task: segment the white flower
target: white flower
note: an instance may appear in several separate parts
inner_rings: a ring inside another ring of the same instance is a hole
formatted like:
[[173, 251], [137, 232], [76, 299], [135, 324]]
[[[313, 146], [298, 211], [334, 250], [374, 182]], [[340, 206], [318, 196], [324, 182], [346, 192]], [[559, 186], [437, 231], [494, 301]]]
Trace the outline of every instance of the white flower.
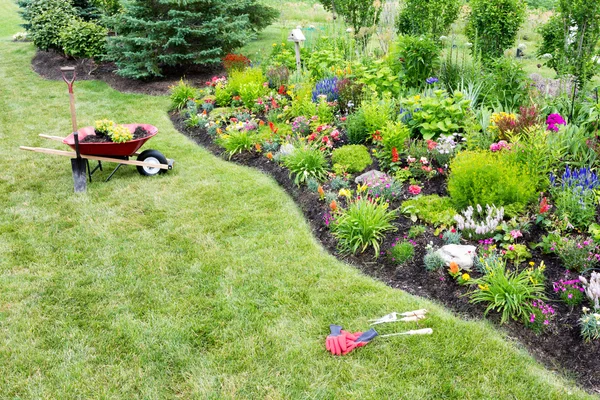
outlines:
[[525, 45], [527, 44], [521, 43], [516, 47], [519, 49], [523, 51], [526, 50], [527, 46]]
[[472, 43], [468, 42], [463, 45], [467, 48], [471, 48], [473, 45]]
[[351, 28], [347, 28], [346, 31], [348, 33], [352, 33], [353, 31], [353, 29]]
[[441, 36], [440, 36], [439, 40], [441, 41], [445, 41], [449, 38], [447, 36], [443, 35]]
[[548, 53], [546, 53], [541, 56], [542, 59], [546, 59], [548, 60], [553, 58], [552, 54]]

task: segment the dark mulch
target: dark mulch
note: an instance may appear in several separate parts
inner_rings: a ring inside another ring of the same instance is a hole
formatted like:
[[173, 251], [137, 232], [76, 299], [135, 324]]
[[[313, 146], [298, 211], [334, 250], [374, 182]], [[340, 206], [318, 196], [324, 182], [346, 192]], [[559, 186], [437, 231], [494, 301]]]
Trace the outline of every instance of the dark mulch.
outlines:
[[[354, 256], [341, 254], [336, 250], [337, 242], [325, 225], [323, 217], [327, 207], [317, 194], [295, 186], [286, 169], [255, 152], [248, 152], [232, 156], [231, 161], [258, 169], [274, 178], [295, 200], [310, 223], [314, 234], [331, 254], [392, 287], [423, 297], [434, 300], [453, 310], [458, 315], [467, 319], [483, 319], [484, 306], [470, 304], [465, 294], [468, 289], [455, 283], [446, 272], [427, 272], [422, 263], [426, 245], [431, 241], [437, 246], [444, 244], [431, 227], [425, 234], [415, 240], [417, 244], [413, 261], [399, 267], [385, 256], [374, 259], [372, 251]], [[543, 260], [547, 266], [547, 292], [557, 313], [552, 330], [538, 336], [521, 324], [515, 323], [499, 326], [499, 316], [491, 312], [487, 318], [494, 322], [512, 338], [516, 339], [526, 347], [532, 355], [550, 369], [558, 371], [575, 379], [590, 393], [600, 393], [600, 343], [583, 343], [577, 323], [580, 316], [580, 306], [573, 309], [559, 302], [552, 289], [552, 282], [564, 277], [564, 270], [556, 257], [544, 255], [533, 251], [536, 266]], [[201, 128], [190, 129], [185, 126], [181, 117], [172, 113], [171, 119], [178, 130], [219, 157], [227, 158], [222, 149], [213, 143], [212, 138]], [[413, 223], [409, 219], [402, 217], [395, 223], [399, 231], [387, 236], [380, 248], [387, 249], [397, 237], [402, 238]], [[444, 177], [426, 183], [423, 193], [428, 194], [436, 193], [442, 195], [446, 193]], [[543, 233], [540, 229], [534, 228], [524, 237], [526, 242], [537, 242]], [[400, 206], [399, 201], [391, 207]]]
[[113, 88], [123, 93], [135, 93], [151, 95], [163, 95], [169, 93], [169, 87], [177, 84], [181, 78], [195, 87], [204, 86], [206, 81], [216, 75], [224, 74], [222, 67], [208, 67], [198, 66], [185, 69], [167, 70], [164, 77], [141, 81], [120, 77], [115, 73], [116, 67], [113, 63], [106, 63], [94, 64], [90, 59], [78, 60], [70, 59], [54, 51], [37, 51], [32, 61], [32, 67], [35, 72], [46, 79], [53, 80], [62, 80], [60, 68], [64, 66], [75, 66], [78, 80], [100, 80], [105, 82]]

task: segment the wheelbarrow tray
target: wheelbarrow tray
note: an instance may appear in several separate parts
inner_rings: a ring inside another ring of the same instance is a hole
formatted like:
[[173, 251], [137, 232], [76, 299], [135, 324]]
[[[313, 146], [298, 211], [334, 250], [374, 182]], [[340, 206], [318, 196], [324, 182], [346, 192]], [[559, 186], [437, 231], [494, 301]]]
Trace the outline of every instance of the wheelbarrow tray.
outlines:
[[[105, 142], [97, 143], [99, 142], [82, 143], [86, 136], [95, 135], [95, 129], [91, 126], [85, 127], [78, 130], [79, 148], [80, 154], [85, 155], [105, 156], [116, 157], [128, 157], [132, 156], [151, 138], [157, 134], [158, 128], [152, 125], [146, 124], [122, 124], [126, 127], [133, 133], [137, 127], [142, 127], [149, 133], [146, 137], [129, 141], [123, 143]], [[75, 145], [74, 134], [71, 134], [62, 141], [75, 150]]]

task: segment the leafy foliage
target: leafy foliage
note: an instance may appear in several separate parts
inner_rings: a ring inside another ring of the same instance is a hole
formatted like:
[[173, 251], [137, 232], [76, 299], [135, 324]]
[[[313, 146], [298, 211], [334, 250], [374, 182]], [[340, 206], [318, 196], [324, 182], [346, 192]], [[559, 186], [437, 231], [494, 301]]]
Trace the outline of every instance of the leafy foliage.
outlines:
[[367, 128], [364, 113], [360, 110], [355, 113], [348, 115], [345, 126], [346, 128], [346, 132], [349, 143], [354, 144], [361, 144], [366, 142], [370, 137], [370, 133]]
[[531, 279], [531, 272], [527, 270], [519, 272], [507, 270], [504, 262], [494, 263], [484, 276], [473, 282], [479, 286], [476, 290], [470, 294], [471, 302], [476, 303], [488, 303], [485, 314], [493, 310], [501, 313], [501, 324], [507, 323], [509, 319], [518, 320], [525, 322], [533, 310], [531, 304], [534, 300], [541, 299], [545, 299], [543, 282], [538, 281]]
[[171, 92], [170, 99], [171, 99], [172, 109], [182, 110], [187, 104], [191, 100], [195, 99], [197, 93], [196, 89], [192, 86], [185, 82], [181, 79], [179, 83], [175, 85], [170, 88]]
[[290, 176], [294, 175], [294, 181], [296, 185], [306, 182], [308, 178], [313, 178], [319, 181], [325, 180], [327, 176], [327, 161], [323, 153], [319, 150], [308, 147], [304, 148], [296, 148], [292, 154], [286, 156], [283, 160], [284, 165], [290, 170]]
[[350, 173], [357, 173], [362, 171], [367, 167], [372, 164], [372, 160], [368, 150], [364, 145], [348, 145], [335, 149], [332, 153], [332, 162], [335, 170], [338, 164], [338, 169]]
[[61, 33], [72, 21], [76, 15], [76, 11], [70, 0], [32, 0], [27, 6], [23, 15], [29, 23], [29, 36], [36, 47], [42, 50], [47, 50], [51, 49], [62, 50]]
[[494, 59], [502, 56], [505, 49], [513, 45], [518, 31], [525, 18], [526, 5], [525, 2], [518, 0], [470, 0], [471, 11], [466, 28], [466, 33], [471, 42], [481, 44], [473, 48], [480, 52], [482, 60], [487, 65]]
[[451, 25], [458, 17], [462, 1], [458, 0], [407, 0], [405, 6], [398, 17], [397, 25], [399, 34], [418, 35], [425, 35], [436, 39], [447, 33]]
[[332, 231], [334, 235], [339, 241], [339, 247], [341, 251], [356, 254], [358, 251], [363, 252], [369, 247], [373, 247], [376, 258], [379, 254], [380, 243], [386, 233], [397, 230], [391, 223], [396, 218], [396, 212], [388, 209], [388, 203], [368, 198], [362, 198], [351, 202], [347, 209], [342, 210], [332, 225]]
[[255, 145], [258, 139], [255, 133], [247, 130], [232, 130], [229, 134], [222, 135], [217, 138], [216, 143], [223, 147], [228, 153], [230, 158], [234, 155], [242, 152], [251, 150]]
[[451, 199], [447, 197], [440, 197], [434, 194], [434, 195], [421, 196], [407, 200], [402, 203], [402, 212], [410, 216], [414, 223], [419, 220], [435, 226], [445, 225], [450, 227], [454, 222], [454, 215], [456, 215], [456, 210], [454, 207]]
[[398, 38], [392, 49], [390, 57], [392, 68], [398, 75], [402, 83], [407, 86], [416, 88], [423, 87], [426, 83], [426, 79], [435, 75], [435, 72], [440, 62], [439, 56], [440, 52], [440, 48], [431, 38], [405, 35]]
[[506, 152], [492, 153], [488, 151], [465, 151], [457, 154], [450, 164], [451, 172], [448, 181], [448, 192], [457, 208], [462, 209], [479, 204], [503, 206], [508, 215], [513, 215], [523, 210], [529, 203], [535, 199], [535, 187], [536, 181], [521, 164], [515, 161], [510, 153]]
[[521, 63], [512, 58], [506, 57], [501, 57], [492, 61], [490, 67], [490, 71], [488, 84], [492, 86], [485, 99], [485, 103], [491, 106], [500, 106], [505, 110], [516, 110], [528, 100], [528, 90], [530, 81], [527, 76]]
[[410, 260], [414, 257], [415, 249], [413, 244], [405, 240], [400, 242], [396, 242], [388, 251], [389, 257], [391, 257], [392, 261], [398, 264], [404, 264]]
[[76, 58], [96, 58], [105, 54], [106, 48], [107, 29], [92, 22], [87, 22], [79, 19], [75, 19], [60, 32], [60, 42], [63, 50], [66, 55]]
[[381, 11], [381, 2], [378, 6], [374, 3], [376, 2], [360, 0], [319, 0], [323, 5], [326, 10], [331, 11], [335, 14], [337, 13], [343, 17], [347, 24], [351, 26], [354, 30], [354, 32], [359, 32], [362, 27], [370, 27], [377, 24]]

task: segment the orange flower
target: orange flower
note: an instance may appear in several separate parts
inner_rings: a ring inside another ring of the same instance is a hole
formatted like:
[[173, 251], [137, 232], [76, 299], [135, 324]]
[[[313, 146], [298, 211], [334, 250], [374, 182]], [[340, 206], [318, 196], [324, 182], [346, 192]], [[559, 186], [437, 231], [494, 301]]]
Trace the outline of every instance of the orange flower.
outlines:
[[262, 148], [260, 144], [261, 143], [256, 143], [255, 146], [255, 148], [257, 152], [261, 152]]
[[266, 155], [266, 157], [270, 160], [274, 159], [273, 158], [273, 156], [272, 152], [268, 152]]
[[336, 200], [332, 200], [330, 204], [330, 208], [333, 212], [337, 211], [337, 204]]
[[265, 124], [266, 123], [262, 120], [259, 120], [259, 126], [264, 126]]
[[451, 262], [449, 266], [450, 266], [450, 273], [453, 274], [458, 274], [460, 270], [458, 264], [455, 262]]
[[325, 197], [325, 193], [323, 187], [320, 185], [319, 185], [317, 190], [319, 195], [321, 199]]

